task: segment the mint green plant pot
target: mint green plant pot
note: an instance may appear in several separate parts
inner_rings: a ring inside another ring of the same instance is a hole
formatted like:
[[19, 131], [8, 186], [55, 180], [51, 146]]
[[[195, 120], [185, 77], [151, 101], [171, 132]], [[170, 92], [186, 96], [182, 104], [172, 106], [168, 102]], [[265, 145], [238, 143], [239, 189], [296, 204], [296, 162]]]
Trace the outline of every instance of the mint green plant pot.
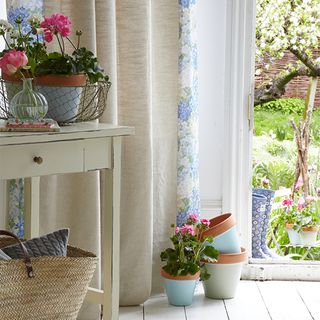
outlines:
[[211, 263], [206, 263], [205, 265], [207, 272], [211, 275], [209, 279], [203, 282], [204, 289], [206, 297], [213, 299], [229, 299], [234, 298], [240, 280], [243, 263], [247, 260], [247, 254], [245, 249], [241, 247], [241, 253], [225, 254], [220, 254], [217, 262]]

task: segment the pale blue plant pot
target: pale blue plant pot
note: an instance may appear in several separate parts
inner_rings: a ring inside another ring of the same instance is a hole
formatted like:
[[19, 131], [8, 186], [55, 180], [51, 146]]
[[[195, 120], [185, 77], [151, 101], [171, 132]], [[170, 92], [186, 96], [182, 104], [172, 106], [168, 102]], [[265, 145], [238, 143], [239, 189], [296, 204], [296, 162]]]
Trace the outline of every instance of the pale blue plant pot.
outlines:
[[55, 120], [59, 123], [70, 122], [74, 122], [78, 113], [81, 96], [82, 91], [83, 87], [66, 87], [44, 86], [38, 86], [38, 91], [43, 94], [46, 98], [48, 103], [48, 111], [46, 117], [51, 118]]
[[241, 252], [239, 236], [236, 227], [236, 221], [234, 216], [230, 213], [225, 213], [214, 218], [210, 220], [210, 225], [209, 230], [203, 233], [203, 237], [213, 236], [214, 240], [213, 244], [206, 243], [207, 245], [211, 245], [221, 253], [239, 253]]
[[[199, 278], [199, 276], [193, 276], [194, 279], [188, 280], [183, 280], [181, 279], [177, 280], [166, 278], [162, 270], [162, 274], [164, 281], [165, 289], [167, 296], [169, 304], [176, 306], [188, 306], [192, 304], [195, 288]], [[180, 278], [182, 277], [177, 277]]]

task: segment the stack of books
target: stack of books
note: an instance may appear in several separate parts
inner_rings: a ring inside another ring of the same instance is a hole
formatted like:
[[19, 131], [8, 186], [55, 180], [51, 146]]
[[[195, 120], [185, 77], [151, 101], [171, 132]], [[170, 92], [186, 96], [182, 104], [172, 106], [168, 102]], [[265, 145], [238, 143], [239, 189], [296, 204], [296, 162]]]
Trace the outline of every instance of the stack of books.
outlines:
[[56, 132], [60, 131], [60, 127], [56, 121], [52, 119], [32, 120], [20, 120], [12, 118], [13, 119], [9, 119], [0, 126], [0, 131], [4, 131], [21, 132], [25, 131], [26, 132], [36, 132], [40, 131], [47, 132]]

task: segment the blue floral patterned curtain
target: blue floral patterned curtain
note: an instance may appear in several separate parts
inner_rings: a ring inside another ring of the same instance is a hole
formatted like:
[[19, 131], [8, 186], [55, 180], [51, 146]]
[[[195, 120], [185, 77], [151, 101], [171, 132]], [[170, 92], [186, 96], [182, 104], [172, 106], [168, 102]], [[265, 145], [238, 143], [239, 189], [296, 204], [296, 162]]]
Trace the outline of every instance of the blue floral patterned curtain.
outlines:
[[190, 213], [195, 213], [200, 216], [199, 168], [199, 150], [198, 127], [199, 121], [198, 98], [197, 58], [197, 51], [195, 21], [196, 0], [179, 0], [180, 12], [179, 39], [180, 44], [179, 67], [179, 94], [178, 117], [178, 157], [177, 168], [178, 166], [177, 181], [178, 186], [177, 193], [177, 225], [182, 225], [186, 220]]
[[[23, 214], [24, 208], [23, 183], [23, 179], [18, 179], [14, 180], [10, 180], [9, 185], [9, 229], [13, 232], [20, 237], [24, 237], [24, 218]], [[23, 20], [22, 24], [22, 28], [24, 32], [28, 32], [29, 25], [26, 20], [32, 15], [38, 14], [42, 15], [43, 9], [43, 0], [7, 0], [7, 12], [8, 22], [14, 26], [16, 25], [15, 21], [17, 17], [21, 17]]]

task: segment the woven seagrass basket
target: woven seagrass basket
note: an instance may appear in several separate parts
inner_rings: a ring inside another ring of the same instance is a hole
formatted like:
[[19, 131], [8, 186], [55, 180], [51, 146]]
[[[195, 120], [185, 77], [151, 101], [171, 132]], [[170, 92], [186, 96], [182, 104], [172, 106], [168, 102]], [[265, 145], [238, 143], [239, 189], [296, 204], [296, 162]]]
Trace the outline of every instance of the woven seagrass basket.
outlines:
[[[88, 287], [93, 275], [98, 259], [94, 254], [68, 245], [68, 250], [67, 257], [61, 257], [51, 256], [30, 258], [25, 256], [25, 259], [12, 260], [8, 261], [0, 261], [0, 320], [75, 320], [85, 297]], [[17, 242], [18, 241], [8, 237], [0, 237], [0, 248]], [[1, 230], [0, 234], [5, 234]]]

